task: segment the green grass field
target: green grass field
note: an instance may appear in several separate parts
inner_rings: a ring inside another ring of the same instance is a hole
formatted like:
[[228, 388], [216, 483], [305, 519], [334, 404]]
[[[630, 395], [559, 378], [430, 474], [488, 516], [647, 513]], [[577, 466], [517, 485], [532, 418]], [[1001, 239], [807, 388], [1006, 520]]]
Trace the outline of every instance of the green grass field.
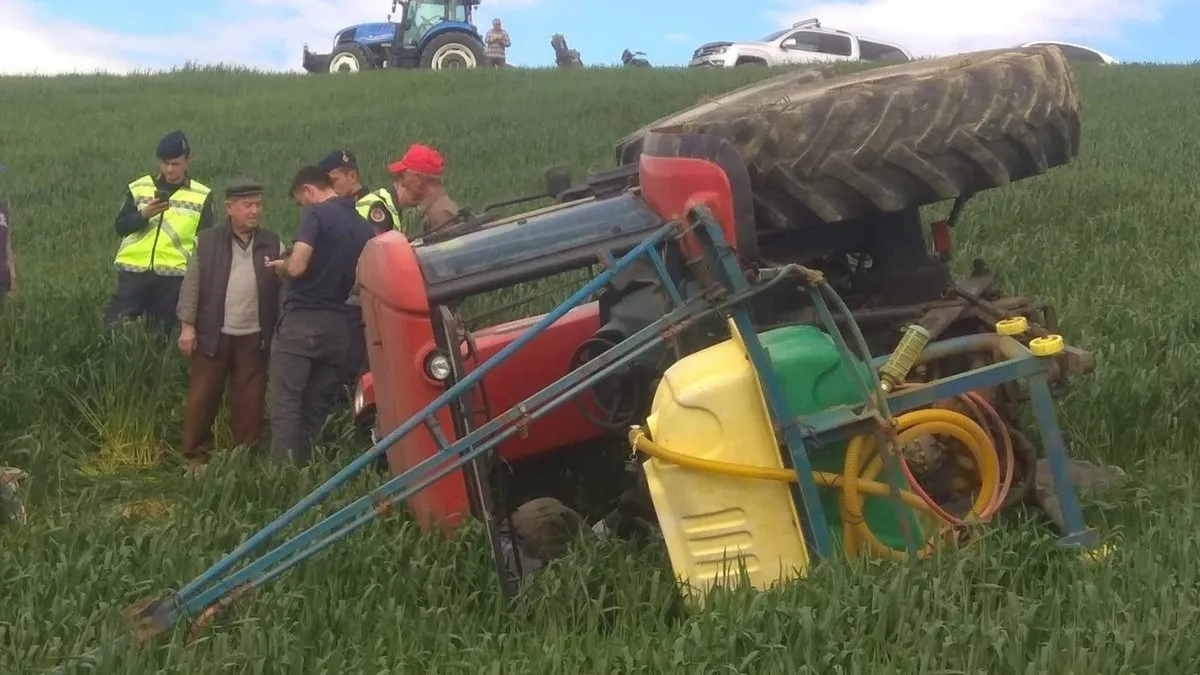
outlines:
[[[307, 563], [217, 620], [192, 650], [182, 648], [182, 630], [148, 647], [118, 651], [94, 673], [387, 673], [1185, 673], [1200, 663], [1195, 627], [1200, 614], [1200, 510], [1194, 499], [1200, 443], [1200, 321], [1194, 307], [1195, 229], [1200, 213], [1194, 110], [1200, 103], [1196, 68], [1125, 66], [1078, 72], [1084, 110], [1084, 147], [1073, 164], [973, 199], [956, 234], [959, 266], [984, 256], [1011, 292], [1038, 295], [1055, 303], [1068, 340], [1095, 352], [1099, 367], [1060, 404], [1061, 422], [1075, 456], [1118, 464], [1133, 477], [1127, 489], [1087, 501], [1088, 520], [1118, 547], [1110, 559], [1090, 564], [1055, 550], [1047, 530], [1031, 523], [995, 530], [977, 547], [914, 566], [829, 564], [778, 592], [720, 594], [703, 614], [676, 616], [666, 554], [611, 543], [578, 550], [539, 576], [515, 608], [504, 609], [478, 529], [452, 541], [420, 536], [403, 518], [375, 524]], [[448, 155], [450, 188], [461, 204], [476, 205], [537, 190], [544, 165], [565, 161], [581, 171], [609, 167], [615, 139], [660, 116], [763, 75], [759, 72], [517, 72], [373, 73], [344, 78], [193, 72], [125, 78], [0, 79], [0, 190], [12, 203], [23, 294], [0, 310], [0, 465], [18, 465], [35, 476], [29, 525], [0, 528], [0, 673], [36, 672], [118, 635], [120, 609], [141, 596], [183, 585], [330, 475], [349, 455], [304, 469], [267, 466], [246, 457], [221, 458], [201, 480], [185, 479], [174, 461], [185, 381], [185, 359], [141, 336], [101, 343], [98, 324], [114, 279], [109, 266], [117, 241], [111, 225], [127, 182], [154, 167], [153, 144], [171, 128], [186, 129], [195, 148], [194, 176], [217, 189], [233, 176], [247, 173], [271, 186], [264, 225], [291, 236], [298, 211], [283, 194], [294, 169], [341, 145], [356, 151], [374, 188], [384, 179], [384, 165], [414, 140], [435, 143]], [[341, 503], [376, 479], [363, 477], [340, 494]], [[155, 465], [120, 469], [119, 457]]]

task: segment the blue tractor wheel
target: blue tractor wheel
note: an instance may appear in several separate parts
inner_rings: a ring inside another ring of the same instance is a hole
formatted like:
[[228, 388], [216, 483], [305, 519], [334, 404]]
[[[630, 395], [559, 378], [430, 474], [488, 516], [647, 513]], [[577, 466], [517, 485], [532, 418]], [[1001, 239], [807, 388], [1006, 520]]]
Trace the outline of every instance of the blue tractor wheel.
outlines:
[[364, 50], [356, 44], [344, 44], [335, 48], [331, 54], [328, 69], [330, 73], [352, 73], [374, 68], [374, 64]]
[[435, 70], [455, 68], [477, 68], [485, 63], [485, 52], [483, 43], [471, 34], [456, 30], [450, 30], [433, 37], [423, 48], [421, 54], [421, 67]]

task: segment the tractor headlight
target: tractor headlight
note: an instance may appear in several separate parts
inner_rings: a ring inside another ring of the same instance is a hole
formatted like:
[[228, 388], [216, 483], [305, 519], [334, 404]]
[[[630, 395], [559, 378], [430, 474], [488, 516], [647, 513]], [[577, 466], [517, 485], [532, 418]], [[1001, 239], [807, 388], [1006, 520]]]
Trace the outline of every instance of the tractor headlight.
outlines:
[[425, 367], [426, 373], [432, 378], [438, 381], [445, 381], [450, 377], [451, 371], [451, 367], [447, 357], [436, 352], [426, 359]]

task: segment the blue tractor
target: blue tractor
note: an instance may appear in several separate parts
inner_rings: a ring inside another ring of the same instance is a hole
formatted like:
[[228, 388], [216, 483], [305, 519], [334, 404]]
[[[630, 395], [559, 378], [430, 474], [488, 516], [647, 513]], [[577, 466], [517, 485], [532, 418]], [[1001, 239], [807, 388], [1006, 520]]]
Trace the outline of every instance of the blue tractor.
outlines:
[[[476, 68], [485, 62], [485, 48], [479, 32], [472, 23], [473, 11], [480, 0], [392, 0], [392, 11], [386, 22], [361, 24], [342, 29], [335, 36], [332, 51], [327, 54], [317, 54], [304, 47], [303, 66], [309, 73], [346, 73], [378, 68], [428, 68], [437, 70], [449, 68]], [[399, 23], [391, 20], [398, 7], [401, 11]]]

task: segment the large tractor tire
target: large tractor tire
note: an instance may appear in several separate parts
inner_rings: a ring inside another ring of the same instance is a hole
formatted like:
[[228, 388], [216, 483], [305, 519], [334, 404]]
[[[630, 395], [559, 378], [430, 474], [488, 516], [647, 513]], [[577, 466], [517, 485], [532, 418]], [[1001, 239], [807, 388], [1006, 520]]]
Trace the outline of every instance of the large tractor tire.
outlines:
[[434, 37], [422, 49], [420, 61], [421, 68], [437, 70], [457, 68], [477, 68], [486, 63], [485, 48], [482, 42], [466, 32], [451, 29]]
[[715, 134], [735, 144], [747, 164], [754, 192], [756, 219], [762, 232], [844, 221], [933, 203], [1005, 185], [1069, 162], [1080, 149], [1080, 107], [1074, 77], [1061, 50], [1049, 47], [985, 51], [895, 65], [830, 78], [810, 70], [792, 72], [756, 83], [658, 120], [621, 140], [616, 149], [619, 164], [636, 163], [644, 134], [652, 130]]
[[344, 44], [338, 46], [332, 51], [328, 68], [330, 73], [354, 73], [366, 70], [373, 69], [375, 65], [371, 60], [366, 51], [356, 44]]

